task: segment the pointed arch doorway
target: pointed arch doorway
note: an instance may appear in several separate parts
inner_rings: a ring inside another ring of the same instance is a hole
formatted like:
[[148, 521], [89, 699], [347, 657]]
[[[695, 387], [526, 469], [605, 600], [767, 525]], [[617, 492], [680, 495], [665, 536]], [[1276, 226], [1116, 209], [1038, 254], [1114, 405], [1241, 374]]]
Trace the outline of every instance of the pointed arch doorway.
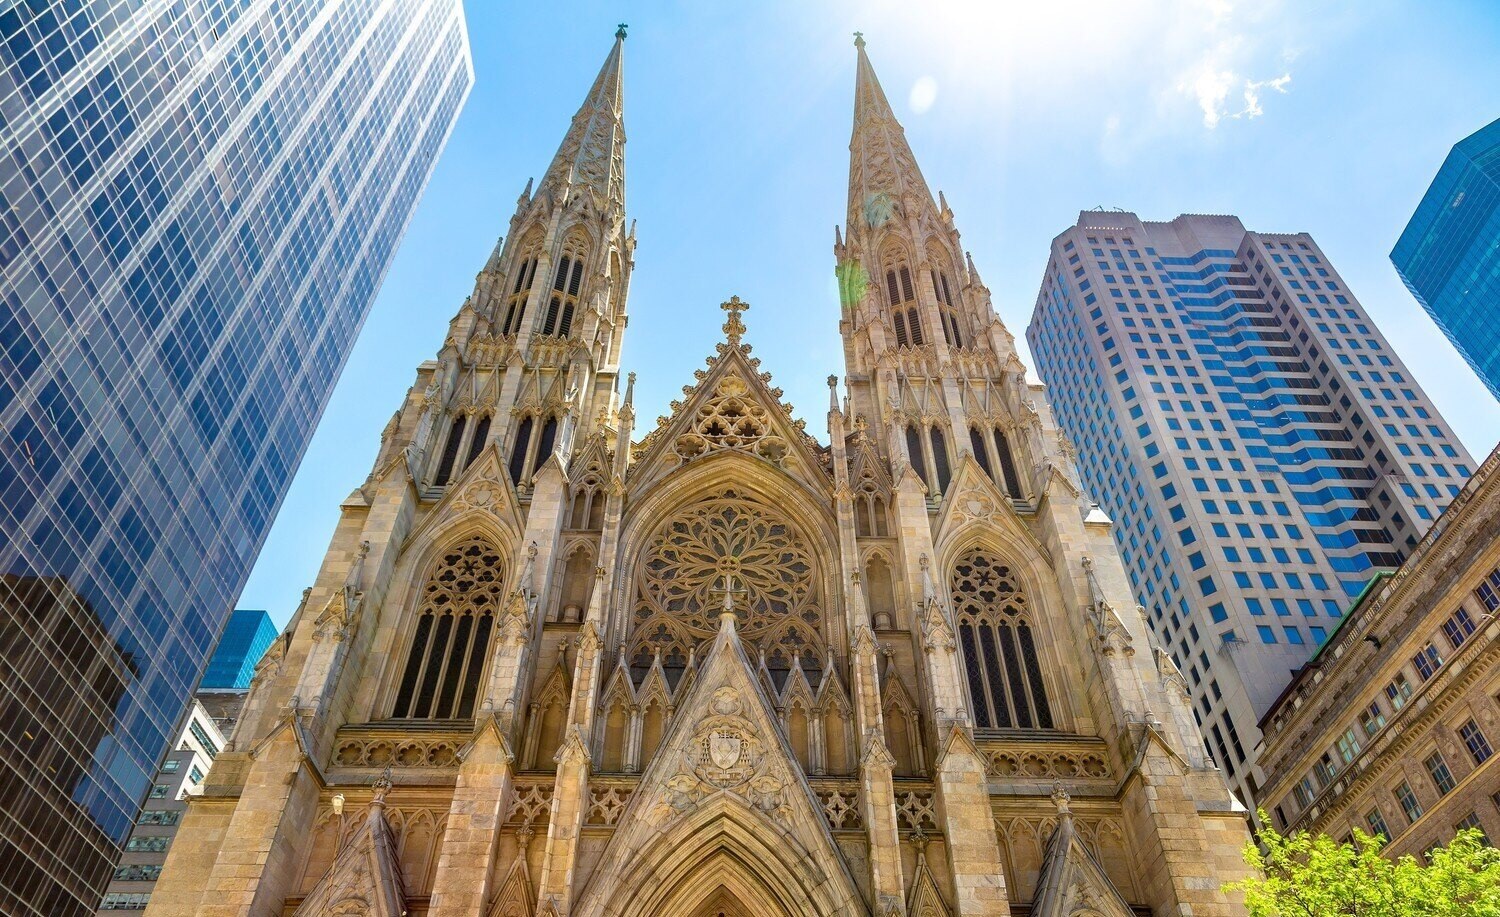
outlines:
[[759, 917], [755, 913], [746, 909], [730, 891], [721, 887], [694, 913], [692, 917]]

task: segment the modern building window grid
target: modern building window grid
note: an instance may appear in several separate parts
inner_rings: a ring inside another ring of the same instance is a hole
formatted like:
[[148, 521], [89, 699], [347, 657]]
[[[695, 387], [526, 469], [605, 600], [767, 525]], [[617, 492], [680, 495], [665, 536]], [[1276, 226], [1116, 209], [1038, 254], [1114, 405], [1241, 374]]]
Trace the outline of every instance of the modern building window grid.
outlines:
[[[1388, 567], [1456, 492], [1471, 468], [1468, 459], [1361, 310], [1343, 318], [1355, 347], [1399, 390], [1397, 410], [1423, 423], [1398, 433], [1402, 441], [1428, 445], [1438, 436], [1449, 486], [1404, 492], [1419, 509], [1406, 521], [1396, 509], [1377, 514], [1353, 487], [1365, 469], [1345, 420], [1352, 409], [1320, 394], [1347, 387], [1332, 378], [1338, 349], [1296, 340], [1306, 309], [1358, 310], [1358, 303], [1307, 236], [1242, 233], [1248, 241], [1234, 249], [1205, 249], [1180, 258], [1159, 253], [1135, 232], [1078, 229], [1059, 236], [1028, 335], [1062, 427], [1077, 439], [1085, 485], [1117, 522], [1116, 532], [1133, 586], [1148, 610], [1159, 640], [1190, 679], [1206, 734], [1214, 710], [1203, 687], [1218, 647], [1187, 631], [1195, 608], [1207, 610], [1216, 643], [1238, 645], [1247, 639], [1304, 653], [1323, 639], [1374, 569], [1369, 552]], [[1233, 603], [1225, 587], [1262, 596], [1244, 603], [1256, 627], [1229, 627]], [[1377, 551], [1389, 537], [1365, 522], [1391, 524], [1393, 515], [1409, 530], [1404, 544]], [[1327, 467], [1332, 478], [1306, 472]], [[1283, 332], [1277, 342], [1262, 329]]]
[[[23, 5], [0, 12], [0, 161], [0, 262], [0, 565], [22, 581], [0, 583], [10, 602], [44, 570], [68, 573], [70, 581], [42, 580], [53, 606], [75, 601], [100, 619], [117, 643], [108, 653], [136, 670], [124, 698], [98, 694], [66, 723], [73, 773], [40, 804], [75, 836], [25, 842], [58, 855], [46, 866], [71, 894], [46, 900], [43, 911], [64, 914], [115, 854], [223, 613], [240, 583], [472, 78], [459, 4], [248, 1], [153, 5]], [[59, 519], [13, 517], [36, 505], [58, 506]], [[18, 908], [17, 887], [0, 880], [0, 909]], [[175, 555], [204, 557], [203, 571], [185, 569]], [[71, 656], [60, 656], [61, 677], [75, 679]], [[251, 280], [262, 283], [257, 296], [242, 294]], [[278, 239], [291, 246], [272, 262]], [[183, 627], [187, 615], [213, 622]], [[70, 750], [93, 747], [92, 760]]]
[[[167, 537], [185, 537], [191, 546], [200, 550], [207, 550], [203, 540], [192, 529], [192, 520], [191, 516], [186, 522], [182, 531], [175, 536], [169, 530], [161, 533]], [[37, 502], [39, 506], [44, 506], [47, 499], [51, 498], [63, 503], [65, 507], [71, 503], [67, 498], [67, 494], [71, 492], [67, 490], [68, 485], [63, 485], [62, 493], [50, 493], [42, 496]], [[279, 461], [272, 457], [271, 466], [272, 471], [278, 476], [284, 476], [288, 470], [286, 461]], [[284, 294], [277, 292], [272, 292], [264, 295], [262, 299], [268, 303], [275, 301], [288, 294]], [[185, 632], [183, 633], [174, 635], [201, 642], [203, 636], [196, 632]], [[375, 177], [376, 181], [372, 182], [370, 188], [382, 191], [386, 190], [386, 186], [379, 183], [378, 180], [381, 176], [377, 175]], [[186, 570], [182, 570], [179, 565], [179, 570], [180, 578], [183, 582], [187, 582], [190, 578]], [[162, 507], [164, 518], [170, 521], [171, 517], [171, 510], [167, 507]], [[419, 105], [412, 108], [413, 112], [425, 113], [426, 109]], [[121, 560], [126, 563], [135, 563], [140, 561], [134, 558], [126, 557]], [[90, 533], [76, 531], [63, 534], [71, 534], [75, 536], [84, 536]], [[183, 464], [186, 465], [188, 460], [186, 455], [179, 453]], [[263, 488], [258, 488], [262, 493], [273, 489], [267, 485]], [[160, 709], [154, 712], [162, 714], [166, 714], [168, 709]], [[335, 265], [338, 263], [333, 259], [329, 259], [327, 263], [330, 265]], [[176, 445], [168, 435], [168, 443], [174, 446]], [[205, 520], [208, 525], [213, 525], [213, 520], [211, 519]], [[352, 214], [357, 217], [363, 215], [356, 211]], [[247, 397], [247, 405], [254, 409]], [[269, 502], [266, 506], [267, 515], [269, 510]], [[206, 501], [210, 506], [215, 504], [210, 501]], [[142, 749], [148, 754], [151, 752], [146, 749]], [[180, 659], [191, 658], [189, 657], [177, 657]], [[104, 558], [95, 558], [96, 562]], [[394, 82], [387, 85], [395, 86]], [[64, 410], [60, 405], [58, 410]], [[319, 381], [332, 381], [330, 380], [316, 380]], [[163, 424], [167, 420], [163, 418]], [[82, 540], [86, 541], [89, 539], [85, 538]], [[373, 283], [370, 288], [373, 289]], [[173, 565], [178, 566], [175, 562]]]

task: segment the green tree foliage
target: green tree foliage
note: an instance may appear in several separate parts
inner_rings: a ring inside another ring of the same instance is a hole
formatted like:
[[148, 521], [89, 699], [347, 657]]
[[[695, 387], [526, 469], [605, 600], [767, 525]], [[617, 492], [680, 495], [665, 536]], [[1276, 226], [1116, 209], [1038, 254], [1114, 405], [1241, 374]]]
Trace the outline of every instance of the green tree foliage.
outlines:
[[[1258, 875], [1225, 888], [1244, 893], [1250, 917], [1500, 917], [1500, 851], [1487, 844], [1481, 831], [1470, 829], [1461, 832], [1450, 845], [1432, 850], [1426, 865], [1409, 854], [1392, 861], [1379, 853], [1384, 840], [1355, 830], [1353, 844], [1341, 844], [1324, 835], [1313, 836], [1302, 830], [1286, 837], [1267, 826], [1259, 836], [1261, 847], [1249, 843], [1243, 855]], [[1269, 827], [1270, 821], [1261, 811], [1260, 822]]]

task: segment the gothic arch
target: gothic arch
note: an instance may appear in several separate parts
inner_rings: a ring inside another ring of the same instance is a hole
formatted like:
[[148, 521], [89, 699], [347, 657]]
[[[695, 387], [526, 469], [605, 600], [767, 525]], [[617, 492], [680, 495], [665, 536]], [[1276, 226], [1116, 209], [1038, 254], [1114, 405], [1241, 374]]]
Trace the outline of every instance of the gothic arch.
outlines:
[[[418, 626], [428, 580], [441, 563], [445, 554], [464, 544], [483, 542], [497, 555], [501, 572], [500, 595], [506, 595], [515, 588], [515, 543], [519, 533], [507, 532], [499, 523], [504, 517], [499, 513], [474, 506], [458, 511], [447, 519], [440, 519], [436, 513], [406, 539], [389, 578], [391, 589], [382, 603], [377, 641], [366, 658], [375, 663], [363, 672], [358, 704], [367, 705], [367, 719], [384, 718], [393, 707], [410, 648]], [[445, 499], [454, 499], [451, 492]]]
[[[706, 649], [719, 628], [717, 621], [726, 582], [736, 589], [740, 631], [753, 656], [758, 654], [777, 694], [790, 689], [799, 672], [820, 672], [838, 635], [822, 565], [810, 540], [800, 526], [776, 505], [750, 497], [744, 489], [727, 483], [691, 499], [659, 524], [646, 540], [639, 561], [628, 569], [633, 586], [630, 596], [627, 655], [633, 662], [646, 656], [688, 655]], [[802, 715], [810, 715], [811, 690]]]
[[551, 588], [553, 595], [548, 620], [566, 623], [581, 623], [594, 590], [597, 546], [597, 537], [570, 538], [565, 544], [556, 561], [556, 570]]
[[[657, 837], [645, 849], [619, 852], [601, 862], [574, 912], [580, 917], [699, 917], [716, 896], [727, 894], [747, 913], [762, 917], [850, 917], [867, 914], [842, 863], [825, 863], [783, 830], [769, 830], [764, 818], [731, 794], [719, 794], [709, 799]], [[830, 881], [829, 869], [836, 869], [843, 881]]]
[[393, 718], [432, 719], [469, 719], [479, 704], [489, 665], [491, 647], [507, 593], [509, 571], [503, 550], [487, 535], [479, 534], [448, 542], [428, 564], [404, 620], [397, 652], [391, 654], [394, 678], [387, 681], [384, 709]]
[[[1030, 697], [1031, 725], [1020, 728], [1040, 728], [1065, 731], [1071, 729], [1077, 712], [1071, 707], [1075, 692], [1064, 690], [1063, 674], [1075, 651], [1067, 630], [1066, 608], [1049, 566], [1014, 540], [996, 536], [995, 526], [972, 525], [941, 552], [942, 561], [934, 576], [937, 588], [947, 597], [960, 629], [960, 656], [967, 664], [971, 652], [966, 640], [981, 639], [977, 631], [969, 638], [963, 632], [963, 616], [956, 596], [962, 579], [968, 588], [985, 588], [958, 573], [960, 566], [979, 557], [997, 568], [1004, 568], [1003, 578], [1014, 595], [984, 596], [979, 603], [989, 609], [995, 625], [1005, 616], [1024, 623], [1030, 633], [1035, 669], [1026, 666], [1027, 652], [1020, 646], [1021, 632], [1014, 632], [1016, 660], [1020, 667], [1013, 676], [1008, 667], [1003, 674], [1024, 679], [1024, 696]], [[977, 725], [1019, 726], [1019, 722], [984, 724], [973, 691], [974, 671], [966, 668], [962, 688]], [[1012, 651], [997, 633], [993, 655], [1009, 658]], [[991, 682], [997, 673], [985, 670], [982, 678]], [[982, 659], [986, 652], [982, 644], [977, 649]]]
[[505, 336], [517, 335], [524, 322], [527, 302], [536, 282], [536, 274], [539, 266], [543, 237], [543, 229], [539, 222], [512, 236], [521, 240], [515, 247], [505, 285], [502, 289], [503, 302], [495, 317], [500, 323], [500, 333]]
[[861, 553], [861, 586], [865, 591], [865, 606], [870, 616], [872, 626], [877, 630], [906, 629], [907, 619], [905, 594], [899, 573], [901, 569], [892, 551], [882, 546], [867, 549]]

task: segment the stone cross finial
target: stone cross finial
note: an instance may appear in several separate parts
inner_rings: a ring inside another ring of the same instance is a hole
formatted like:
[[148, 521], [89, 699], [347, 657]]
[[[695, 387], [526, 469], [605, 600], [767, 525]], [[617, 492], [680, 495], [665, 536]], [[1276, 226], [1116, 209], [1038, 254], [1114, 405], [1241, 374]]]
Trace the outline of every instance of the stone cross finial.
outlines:
[[729, 343], [738, 346], [746, 328], [740, 316], [743, 311], [749, 310], [749, 304], [742, 301], [738, 296], [734, 295], [727, 301], [721, 304], [721, 308], [729, 315], [723, 326], [723, 330]]
[[854, 43], [857, 48], [863, 48], [866, 44], [861, 31], [855, 31], [853, 34], [855, 39]]
[[626, 35], [628, 24], [622, 22], [618, 24], [617, 30], [614, 36], [619, 39], [624, 39]]

